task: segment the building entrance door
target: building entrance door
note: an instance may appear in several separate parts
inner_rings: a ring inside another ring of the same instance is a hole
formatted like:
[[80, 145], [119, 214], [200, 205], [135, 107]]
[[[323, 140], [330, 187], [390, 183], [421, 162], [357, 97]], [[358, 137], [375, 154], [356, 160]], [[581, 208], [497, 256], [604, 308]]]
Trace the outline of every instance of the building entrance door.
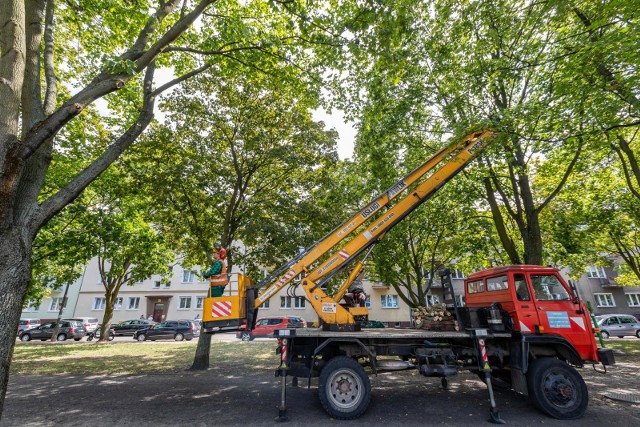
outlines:
[[153, 316], [153, 321], [157, 322], [161, 322], [163, 318], [164, 312], [164, 303], [155, 303], [154, 307]]

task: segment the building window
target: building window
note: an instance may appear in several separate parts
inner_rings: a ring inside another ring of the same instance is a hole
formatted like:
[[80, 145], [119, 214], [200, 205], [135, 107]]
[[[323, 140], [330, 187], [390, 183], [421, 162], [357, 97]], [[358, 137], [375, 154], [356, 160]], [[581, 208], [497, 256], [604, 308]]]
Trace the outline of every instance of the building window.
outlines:
[[116, 297], [114, 300], [113, 309], [116, 310], [121, 310], [122, 308], [123, 302], [123, 298], [121, 297]]
[[171, 283], [170, 282], [166, 282], [165, 284], [164, 282], [164, 289], [167, 289], [171, 287]]
[[295, 309], [304, 309], [306, 304], [306, 302], [305, 297], [295, 297], [294, 306]]
[[259, 308], [264, 309], [268, 309], [270, 305], [270, 300], [266, 300]]
[[161, 282], [159, 281], [154, 281], [153, 289], [154, 287], [154, 289], [158, 289], [160, 288]]
[[102, 297], [97, 297], [93, 299], [95, 300], [94, 301], [92, 309], [95, 310], [104, 310], [106, 305], [106, 298]]
[[631, 294], [627, 294], [627, 298], [628, 306], [631, 307], [640, 307], [640, 293], [629, 293]]
[[371, 301], [370, 296], [367, 296], [367, 297], [365, 301], [365, 307], [369, 309], [371, 309]]
[[25, 312], [34, 312], [39, 310], [40, 304], [38, 304], [35, 302], [29, 302], [25, 308], [22, 310]]
[[398, 308], [398, 296], [396, 295], [381, 295], [381, 308]]
[[591, 266], [589, 266], [587, 270], [587, 276], [590, 278], [606, 278], [606, 275], [603, 267]]
[[192, 299], [191, 297], [179, 297], [179, 309], [191, 309], [191, 305]]
[[280, 308], [283, 309], [291, 309], [292, 307], [292, 298], [289, 296], [281, 296], [280, 299], [281, 299]]
[[203, 307], [203, 305], [204, 297], [196, 297], [196, 309], [202, 309]]
[[61, 307], [63, 300], [63, 298], [62, 297], [58, 297], [56, 298], [52, 298], [49, 306], [49, 310], [47, 311], [59, 311]]
[[596, 301], [596, 305], [599, 307], [615, 307], [615, 302], [612, 294], [610, 293], [595, 293], [594, 296]]
[[464, 279], [465, 277], [464, 273], [462, 271], [455, 269], [457, 270], [452, 270], [451, 274], [451, 278], [454, 279]]
[[193, 283], [195, 280], [196, 275], [194, 271], [188, 270], [183, 270], [183, 275], [182, 282], [185, 283]]
[[287, 309], [291, 308], [294, 299], [295, 301], [296, 297], [280, 297], [280, 308], [283, 309]]
[[456, 294], [455, 296], [456, 304], [459, 307], [463, 307], [464, 305], [464, 296], [460, 294]]
[[127, 309], [130, 310], [135, 310], [139, 309], [140, 299], [140, 297], [129, 297], [128, 300]]
[[440, 302], [439, 297], [436, 295], [427, 295], [426, 298], [427, 305], [429, 306], [433, 305], [441, 303]]

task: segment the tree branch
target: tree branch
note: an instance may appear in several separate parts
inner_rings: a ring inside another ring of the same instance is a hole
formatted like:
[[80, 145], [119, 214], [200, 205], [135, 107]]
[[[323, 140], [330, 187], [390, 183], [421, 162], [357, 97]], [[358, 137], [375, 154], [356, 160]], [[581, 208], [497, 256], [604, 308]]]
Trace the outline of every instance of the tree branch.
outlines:
[[94, 161], [54, 195], [50, 197], [41, 204], [33, 220], [34, 226], [38, 229], [49, 221], [52, 217], [73, 200], [92, 182], [135, 141], [153, 119], [154, 113], [155, 96], [151, 94], [155, 65], [151, 64], [147, 69], [144, 81], [144, 94], [143, 105], [137, 120], [125, 133], [112, 144]]

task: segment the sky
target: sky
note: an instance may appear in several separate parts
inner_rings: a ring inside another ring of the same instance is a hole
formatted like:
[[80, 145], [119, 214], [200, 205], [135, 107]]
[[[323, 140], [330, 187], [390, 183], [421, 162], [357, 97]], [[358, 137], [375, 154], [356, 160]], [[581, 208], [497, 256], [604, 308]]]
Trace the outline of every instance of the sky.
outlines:
[[327, 129], [333, 128], [338, 132], [339, 136], [337, 149], [339, 157], [342, 160], [352, 158], [355, 138], [357, 132], [352, 123], [345, 120], [342, 111], [334, 109], [331, 114], [326, 112], [324, 109], [318, 109], [313, 112], [313, 119], [316, 121], [323, 121]]

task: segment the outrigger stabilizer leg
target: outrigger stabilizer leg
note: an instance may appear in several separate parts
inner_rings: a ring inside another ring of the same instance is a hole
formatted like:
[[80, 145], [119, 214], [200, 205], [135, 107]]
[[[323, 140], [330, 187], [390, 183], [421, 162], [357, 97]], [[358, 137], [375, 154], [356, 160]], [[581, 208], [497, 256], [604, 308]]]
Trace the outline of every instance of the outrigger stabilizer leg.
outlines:
[[480, 367], [484, 374], [485, 381], [489, 393], [490, 409], [490, 417], [488, 421], [494, 424], [505, 424], [505, 421], [501, 418], [495, 401], [491, 379], [491, 371], [487, 355], [484, 338], [478, 338], [476, 342], [478, 347]]
[[278, 415], [275, 419], [276, 422], [286, 422], [290, 420], [287, 415], [286, 400], [286, 379], [288, 367], [287, 353], [288, 339], [282, 339], [281, 345], [277, 348], [276, 352], [281, 354], [281, 362], [279, 367], [276, 371], [276, 376], [282, 376], [281, 387], [281, 399], [280, 404], [278, 407]]

